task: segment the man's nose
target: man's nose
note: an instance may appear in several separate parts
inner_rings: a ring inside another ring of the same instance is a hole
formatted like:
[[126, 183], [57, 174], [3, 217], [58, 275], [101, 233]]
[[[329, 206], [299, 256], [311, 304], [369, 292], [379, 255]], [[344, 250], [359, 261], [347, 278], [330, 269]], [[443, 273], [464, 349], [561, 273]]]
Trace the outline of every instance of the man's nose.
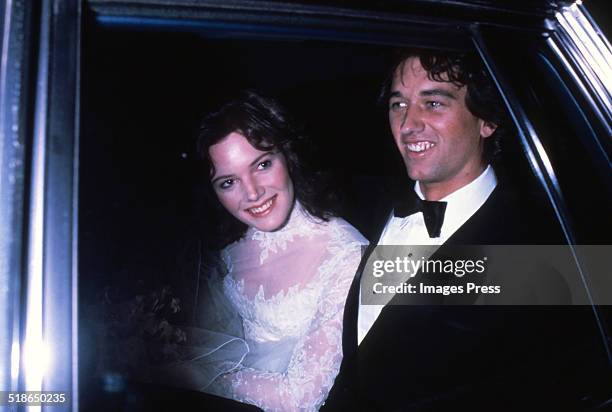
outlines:
[[249, 201], [256, 201], [262, 196], [264, 192], [264, 188], [260, 185], [256, 178], [250, 177], [243, 180], [243, 185], [246, 196]]
[[424, 124], [422, 118], [422, 114], [419, 108], [414, 105], [407, 107], [403, 114], [401, 129], [402, 134], [411, 134], [415, 132], [419, 132], [423, 130]]

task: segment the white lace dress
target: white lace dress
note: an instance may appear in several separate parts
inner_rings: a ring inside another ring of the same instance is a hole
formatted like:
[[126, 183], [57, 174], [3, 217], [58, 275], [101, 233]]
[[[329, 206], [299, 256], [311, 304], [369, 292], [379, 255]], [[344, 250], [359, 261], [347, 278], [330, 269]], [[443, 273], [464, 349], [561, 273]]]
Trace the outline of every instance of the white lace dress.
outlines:
[[316, 411], [324, 401], [339, 370], [342, 356], [342, 326], [344, 306], [349, 288], [361, 258], [361, 246], [368, 243], [356, 229], [342, 219], [333, 219], [328, 222], [321, 222], [306, 214], [297, 204], [286, 226], [275, 232], [263, 232], [250, 228], [243, 239], [228, 246], [222, 253], [228, 272], [223, 281], [223, 291], [241, 317], [248, 353], [233, 370], [218, 377], [205, 391], [255, 405], [267, 411]]

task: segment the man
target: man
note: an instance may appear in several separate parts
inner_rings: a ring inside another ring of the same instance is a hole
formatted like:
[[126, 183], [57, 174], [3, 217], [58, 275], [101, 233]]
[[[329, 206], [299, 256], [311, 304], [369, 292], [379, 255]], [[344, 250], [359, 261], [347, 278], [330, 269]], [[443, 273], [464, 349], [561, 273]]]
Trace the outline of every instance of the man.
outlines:
[[467, 88], [456, 80], [450, 78], [452, 71], [439, 75], [442, 81], [430, 79], [430, 74], [422, 65], [420, 57], [408, 57], [397, 67], [393, 76], [389, 99], [389, 120], [396, 145], [403, 158], [409, 177], [418, 182], [417, 188], [426, 200], [439, 200], [469, 184], [481, 175], [487, 167], [487, 163], [483, 156], [485, 140], [495, 132], [497, 124], [492, 121], [479, 118], [468, 109], [466, 98], [468, 94]]
[[[526, 401], [549, 405], [550, 394], [559, 390], [559, 386], [549, 385], [561, 363], [554, 345], [558, 345], [560, 316], [550, 317], [545, 307], [527, 311], [504, 306], [370, 305], [360, 303], [359, 292], [365, 285], [359, 282], [371, 247], [367, 252], [348, 298], [345, 311], [343, 344], [344, 354], [343, 368], [328, 399], [325, 410], [458, 410], [463, 406], [478, 410], [513, 410]], [[499, 141], [504, 131], [504, 110], [496, 95], [495, 87], [478, 61], [463, 54], [413, 50], [403, 55], [395, 66], [385, 91], [392, 134], [409, 176], [415, 182], [402, 185], [399, 196], [382, 208], [380, 223], [371, 236], [373, 245], [442, 245], [437, 253], [456, 245], [507, 245], [557, 243], [549, 228], [544, 228], [542, 215], [532, 209], [527, 213], [516, 193], [500, 184], [490, 163], [500, 148]]]

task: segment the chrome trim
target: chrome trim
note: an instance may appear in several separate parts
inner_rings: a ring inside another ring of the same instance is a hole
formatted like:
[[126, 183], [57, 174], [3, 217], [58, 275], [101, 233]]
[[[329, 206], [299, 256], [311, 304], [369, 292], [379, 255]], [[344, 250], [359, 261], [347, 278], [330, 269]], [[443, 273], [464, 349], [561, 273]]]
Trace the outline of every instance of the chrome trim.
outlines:
[[[584, 145], [592, 144], [594, 148], [598, 151], [597, 160], [593, 159], [598, 163], [599, 159], [604, 160], [605, 170], [602, 170], [604, 176], [608, 176], [609, 169], [611, 164], [609, 155], [600, 139], [597, 138], [598, 134], [593, 126], [592, 122], [589, 121], [587, 113], [585, 113], [585, 107], [578, 102], [575, 95], [571, 91], [559, 72], [552, 62], [550, 58], [543, 53], [538, 53], [538, 56], [541, 60], [549, 69], [550, 73], [554, 75], [560, 85], [559, 89], [570, 95], [574, 105], [576, 113], [586, 125], [590, 131], [590, 135], [580, 133], [579, 138]], [[595, 103], [591, 100], [587, 102], [591, 105]]]
[[76, 271], [77, 211], [74, 207], [78, 190], [74, 178], [77, 172], [75, 160], [78, 138], [78, 87], [80, 16], [80, 0], [43, 0], [45, 10], [53, 11], [49, 14], [42, 14], [42, 19], [50, 21], [49, 37], [41, 40], [45, 45], [48, 55], [49, 63], [46, 75], [48, 98], [46, 109], [47, 123], [47, 143], [44, 231], [44, 272], [43, 309], [45, 316], [43, 327], [47, 347], [52, 356], [43, 384], [44, 390], [57, 391], [71, 391], [70, 397], [71, 405], [69, 409], [78, 410], [78, 379], [73, 374], [78, 365], [75, 349], [78, 342], [73, 340], [78, 334], [77, 320], [74, 316], [77, 310], [74, 304], [78, 293], [75, 282], [77, 275]]
[[608, 124], [612, 116], [612, 103], [611, 99], [612, 87], [612, 53], [609, 43], [603, 40], [604, 36], [591, 18], [585, 15], [586, 11], [580, 1], [570, 6], [563, 7], [555, 16], [558, 24], [556, 32], [564, 46], [573, 50], [570, 57], [576, 66], [584, 76], [584, 80], [598, 99], [607, 116]]
[[[37, 391], [42, 389], [42, 373], [36, 370], [32, 370], [27, 363], [31, 359], [37, 357], [36, 353], [43, 344], [43, 295], [44, 223], [46, 180], [46, 167], [45, 163], [47, 144], [47, 125], [48, 87], [47, 68], [49, 64], [49, 53], [47, 41], [50, 35], [50, 20], [43, 16], [50, 16], [51, 11], [48, 4], [43, 3], [41, 13], [41, 18], [36, 89], [32, 151], [30, 194], [28, 249], [27, 257], [25, 334], [21, 352], [21, 362], [24, 375], [24, 383], [23, 390]], [[26, 409], [30, 411], [40, 410], [40, 407], [31, 406]]]
[[594, 34], [597, 37], [598, 41], [602, 43], [603, 47], [607, 48], [608, 50], [612, 50], [612, 47], [610, 43], [607, 38], [599, 28], [597, 24], [592, 17], [586, 8], [583, 6], [581, 1], [576, 3], [580, 11], [593, 29]]
[[78, 245], [79, 194], [80, 140], [80, 112], [81, 56], [82, 16], [82, 4], [80, 0], [77, 3], [76, 42], [75, 47], [76, 51], [75, 86], [74, 142], [73, 169], [73, 193], [72, 206], [73, 210], [72, 223], [72, 292], [71, 296], [72, 314], [72, 367], [71, 404], [73, 411], [79, 411], [79, 350], [79, 315], [79, 296]]
[[550, 48], [563, 65], [566, 71], [572, 78], [575, 84], [580, 90], [583, 96], [591, 106], [595, 115], [605, 129], [608, 135], [612, 135], [612, 127], [606, 118], [605, 114], [601, 110], [599, 106], [599, 102], [595, 101], [582, 80], [564, 54], [561, 50], [559, 43], [559, 39], [557, 35], [554, 35], [547, 39], [547, 42]]
[[587, 84], [591, 90], [588, 94], [595, 98], [598, 106], [602, 111], [606, 112], [606, 116], [609, 118], [611, 110], [610, 103], [608, 98], [602, 98], [604, 94], [604, 85], [599, 83], [593, 70], [588, 64], [586, 66], [582, 60], [581, 52], [569, 34], [563, 30], [558, 31], [555, 31], [552, 37], [556, 40], [561, 50], [565, 50], [565, 57], [574, 64], [574, 68], [580, 74], [579, 78], [583, 79], [583, 83]]
[[[385, 2], [369, 2], [370, 4], [356, 4], [347, 6], [347, 1], [305, 2], [250, 0], [169, 0], [154, 2], [146, 0], [89, 0], [88, 5], [95, 15], [173, 18], [179, 26], [182, 19], [190, 18], [222, 20], [226, 17], [239, 14], [243, 17], [250, 16], [260, 22], [271, 18], [280, 21], [289, 19], [293, 24], [304, 21], [304, 18], [315, 20], [319, 19], [332, 20], [339, 18], [346, 24], [348, 20], [364, 19], [358, 27], [362, 27], [368, 20], [389, 23], [399, 22], [405, 25], [428, 23], [437, 24], [441, 23], [454, 25], [471, 24], [475, 18], [479, 18], [483, 24], [492, 24], [498, 26], [541, 30], [546, 23], [545, 19], [552, 17], [558, 6], [548, 0], [532, 1], [522, 4], [518, 2], [487, 0], [436, 0], [415, 0], [385, 4]], [[440, 9], [453, 12], [440, 14]]]
[[[29, 236], [27, 260], [26, 338], [22, 347], [22, 368], [25, 372], [25, 383], [22, 390], [47, 390], [69, 392], [70, 406], [63, 405], [62, 410], [78, 410], [78, 375], [77, 260], [77, 214], [76, 157], [78, 153], [78, 118], [79, 56], [81, 9], [80, 0], [43, 0], [41, 8], [33, 137]], [[33, 359], [43, 366], [42, 371], [33, 369], [27, 363]], [[40, 411], [41, 406], [27, 406], [27, 411]], [[52, 406], [43, 406], [41, 410], [52, 409]]]
[[26, 177], [27, 121], [25, 113], [28, 109], [27, 76], [30, 66], [30, 39], [29, 32], [32, 16], [31, 7], [22, 0], [8, 0], [0, 3], [0, 27], [1, 31], [0, 56], [0, 335], [0, 390], [18, 390], [20, 338], [22, 330], [22, 302], [21, 289], [24, 272], [23, 257], [24, 250], [27, 246], [24, 231], [24, 222], [26, 195]]

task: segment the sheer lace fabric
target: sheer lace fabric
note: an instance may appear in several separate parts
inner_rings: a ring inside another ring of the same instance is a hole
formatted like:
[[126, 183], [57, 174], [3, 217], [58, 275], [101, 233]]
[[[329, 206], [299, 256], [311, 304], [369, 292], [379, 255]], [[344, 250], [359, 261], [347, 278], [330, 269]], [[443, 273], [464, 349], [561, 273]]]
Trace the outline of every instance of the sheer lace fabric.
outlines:
[[329, 222], [320, 222], [309, 216], [297, 205], [285, 227], [275, 232], [261, 232], [250, 228], [243, 239], [227, 247], [222, 255], [229, 273], [223, 279], [223, 290], [242, 318], [245, 339], [250, 348], [249, 354], [239, 367], [219, 377], [207, 390], [220, 395], [256, 405], [267, 411], [313, 411], [318, 409], [325, 399], [339, 370], [342, 356], [342, 318], [347, 294], [361, 257], [361, 246], [367, 242], [351, 225], [341, 219], [333, 219]]

